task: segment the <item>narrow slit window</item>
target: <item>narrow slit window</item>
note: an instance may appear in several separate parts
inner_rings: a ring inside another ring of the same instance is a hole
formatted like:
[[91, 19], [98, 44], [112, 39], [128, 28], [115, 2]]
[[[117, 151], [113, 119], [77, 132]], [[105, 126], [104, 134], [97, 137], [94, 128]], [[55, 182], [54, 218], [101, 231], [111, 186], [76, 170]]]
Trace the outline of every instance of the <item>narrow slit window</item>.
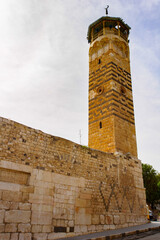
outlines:
[[101, 129], [102, 127], [102, 123], [101, 121], [99, 125], [100, 127]]
[[99, 59], [98, 64], [102, 63], [101, 62], [101, 59]]

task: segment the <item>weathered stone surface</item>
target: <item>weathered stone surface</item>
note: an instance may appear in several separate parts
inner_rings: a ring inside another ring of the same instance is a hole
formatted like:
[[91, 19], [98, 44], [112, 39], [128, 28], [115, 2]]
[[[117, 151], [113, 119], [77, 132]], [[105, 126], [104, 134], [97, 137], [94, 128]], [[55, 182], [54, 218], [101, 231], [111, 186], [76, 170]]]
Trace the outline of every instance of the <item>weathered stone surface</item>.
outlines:
[[60, 238], [63, 238], [67, 236], [67, 234], [65, 233], [49, 233], [48, 236], [48, 240], [52, 240], [58, 238], [56, 239]]
[[5, 232], [4, 230], [5, 228], [5, 224], [0, 224], [0, 233]]
[[87, 226], [84, 225], [80, 227], [81, 229], [82, 234], [83, 233], [87, 233]]
[[22, 193], [21, 192], [7, 191], [3, 191], [2, 196], [2, 200], [7, 201], [20, 202], [22, 199]]
[[17, 210], [19, 205], [19, 203], [17, 202], [11, 202], [10, 205], [10, 210]]
[[114, 219], [113, 217], [114, 221], [115, 226], [116, 225], [120, 224], [120, 216], [118, 215], [114, 215]]
[[[48, 240], [68, 236], [80, 235], [86, 232], [101, 231], [122, 227], [135, 225], [135, 223], [142, 224], [146, 222], [145, 203], [145, 193], [144, 189], [138, 187], [142, 184], [141, 165], [138, 159], [131, 157], [128, 159], [127, 155], [119, 154], [115, 155], [97, 151], [83, 147], [63, 139], [53, 137], [40, 132], [9, 121], [4, 129], [5, 146], [9, 149], [8, 138], [12, 140], [11, 133], [12, 132], [14, 138], [18, 139], [15, 135], [20, 131], [22, 136], [26, 141], [17, 142], [13, 139], [16, 155], [14, 155], [7, 149], [7, 158], [5, 148], [0, 151], [0, 158], [6, 159], [0, 162], [0, 166], [17, 171], [21, 170], [28, 171], [29, 177], [27, 185], [17, 184], [13, 183], [10, 185], [17, 187], [13, 190], [9, 185], [9, 181], [2, 185], [1, 196], [3, 200], [0, 201], [0, 208], [4, 213], [0, 216], [1, 222], [0, 228], [2, 233], [8, 228], [12, 226], [12, 231], [17, 226], [18, 239], [12, 232], [9, 232], [10, 236], [14, 236], [16, 240], [30, 238], [32, 235], [25, 235], [32, 232], [37, 238], [44, 237], [48, 234]], [[5, 135], [10, 124], [14, 126], [12, 130], [9, 135]], [[29, 168], [25, 168], [25, 161], [30, 164]], [[145, 208], [139, 208], [140, 203]], [[35, 144], [33, 139], [38, 139]], [[44, 143], [46, 146], [44, 155]], [[134, 175], [134, 168], [137, 173]]]
[[0, 233], [0, 239], [5, 240], [10, 240], [10, 233]]
[[0, 180], [0, 190], [12, 191], [19, 192], [20, 188], [21, 187], [17, 184], [15, 184], [8, 182], [10, 183], [6, 182], [1, 182]]
[[24, 203], [28, 203], [29, 199], [29, 193], [26, 192], [22, 192], [22, 202]]
[[34, 233], [41, 233], [42, 231], [42, 229], [43, 225], [32, 224], [32, 228], [31, 232]]
[[37, 240], [47, 240], [48, 238], [47, 239], [48, 235], [49, 234], [43, 233], [34, 233], [34, 239]]
[[0, 200], [0, 209], [5, 209], [6, 210], [10, 208], [10, 202], [6, 201], [4, 201]]
[[[86, 212], [86, 208], [80, 208], [76, 208], [75, 219], [75, 224], [78, 225], [91, 225], [91, 214], [87, 214]], [[85, 205], [83, 206], [85, 207]]]
[[20, 233], [19, 236], [19, 240], [32, 240], [32, 234], [30, 233]]
[[18, 237], [18, 233], [11, 233], [11, 237], [10, 240], [19, 240]]
[[27, 233], [27, 232], [31, 232], [31, 225], [29, 224], [18, 224], [18, 232]]
[[52, 213], [46, 212], [34, 212], [33, 210], [31, 220], [31, 224], [37, 224], [41, 225], [43, 224], [50, 225], [52, 222]]
[[53, 210], [53, 205], [41, 204], [32, 204], [32, 211], [40, 212], [38, 211], [47, 212], [52, 212]]
[[39, 204], [44, 204], [53, 205], [53, 197], [51, 196], [44, 195], [34, 194], [30, 194], [29, 197], [29, 201], [30, 203]]
[[52, 225], [42, 225], [42, 232], [44, 233], [48, 233], [52, 232]]
[[91, 215], [89, 214], [76, 214], [75, 217], [75, 224], [80, 225], [90, 225], [91, 223]]
[[1, 201], [2, 194], [2, 190], [0, 190], [0, 199]]
[[[7, 186], [9, 186], [9, 189], [4, 188], [7, 190], [11, 190], [11, 186], [12, 187], [12, 191], [18, 191], [14, 189], [16, 189], [17, 186], [19, 191], [19, 186], [17, 185], [16, 187], [16, 184], [27, 184], [29, 176], [29, 174], [21, 171], [10, 170], [2, 168], [0, 172], [0, 181], [4, 182], [8, 182], [11, 183]], [[14, 185], [12, 184], [13, 182], [14, 184]], [[0, 185], [1, 187], [1, 183]]]
[[7, 211], [5, 214], [5, 222], [8, 223], [26, 223], [30, 222], [30, 221], [31, 212], [30, 211], [16, 210], [10, 210], [12, 211]]
[[4, 210], [0, 210], [0, 224], [4, 222], [4, 217], [5, 211]]
[[100, 222], [103, 226], [105, 223], [105, 216], [104, 215], [100, 215]]
[[19, 209], [22, 210], [30, 210], [31, 208], [31, 204], [29, 203], [19, 203]]
[[88, 226], [88, 231], [91, 232], [95, 232], [95, 225], [92, 225]]
[[14, 223], [10, 224], [6, 224], [5, 227], [5, 232], [15, 232], [13, 233], [17, 232], [17, 224], [12, 224]]
[[21, 186], [20, 189], [21, 192], [28, 193], [33, 193], [34, 191], [34, 186]]
[[111, 215], [107, 215], [106, 218], [106, 224], [111, 225], [113, 224], [113, 216]]
[[99, 224], [100, 222], [100, 216], [98, 215], [93, 215], [92, 218], [92, 224], [94, 225], [95, 224]]

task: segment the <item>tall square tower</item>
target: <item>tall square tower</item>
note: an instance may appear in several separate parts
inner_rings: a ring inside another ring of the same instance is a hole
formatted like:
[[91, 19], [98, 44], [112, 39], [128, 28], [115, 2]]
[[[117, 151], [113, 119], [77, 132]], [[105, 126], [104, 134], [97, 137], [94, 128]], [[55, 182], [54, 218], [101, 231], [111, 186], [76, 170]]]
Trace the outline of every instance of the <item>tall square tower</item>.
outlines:
[[134, 156], [137, 156], [137, 149], [135, 127], [134, 112], [132, 92], [132, 86], [130, 70], [129, 41], [128, 39], [130, 28], [121, 18], [118, 18], [106, 16], [107, 17], [102, 17], [90, 25], [88, 29], [88, 42], [90, 43], [89, 56], [89, 147], [107, 152], [116, 152], [129, 153]]

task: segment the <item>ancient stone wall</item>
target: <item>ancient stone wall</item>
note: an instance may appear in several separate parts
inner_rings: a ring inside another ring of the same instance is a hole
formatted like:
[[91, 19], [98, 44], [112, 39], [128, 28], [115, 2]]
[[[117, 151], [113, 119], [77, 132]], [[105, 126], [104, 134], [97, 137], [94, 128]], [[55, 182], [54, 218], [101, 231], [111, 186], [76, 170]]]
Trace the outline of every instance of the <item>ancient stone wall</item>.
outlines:
[[6, 119], [0, 117], [0, 239], [7, 240], [20, 240], [24, 239], [29, 240], [47, 239], [49, 240], [61, 238], [67, 236], [81, 235], [81, 234], [142, 224], [146, 222], [146, 209], [145, 192], [143, 185], [141, 163], [139, 160], [129, 155], [112, 154], [90, 149], [61, 138], [55, 137]]

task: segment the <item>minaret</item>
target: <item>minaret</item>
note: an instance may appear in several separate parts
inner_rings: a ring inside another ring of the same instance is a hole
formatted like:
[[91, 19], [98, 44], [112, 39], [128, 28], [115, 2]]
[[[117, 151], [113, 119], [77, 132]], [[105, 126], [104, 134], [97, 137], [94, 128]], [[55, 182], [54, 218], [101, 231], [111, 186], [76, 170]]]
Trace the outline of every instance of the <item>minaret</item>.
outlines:
[[137, 156], [137, 149], [135, 127], [134, 112], [132, 92], [132, 86], [130, 70], [129, 41], [128, 39], [130, 28], [121, 18], [105, 16], [92, 23], [88, 29], [88, 42], [90, 43], [89, 56], [89, 143], [89, 147], [102, 151], [114, 153], [116, 152], [129, 153], [134, 156]]

